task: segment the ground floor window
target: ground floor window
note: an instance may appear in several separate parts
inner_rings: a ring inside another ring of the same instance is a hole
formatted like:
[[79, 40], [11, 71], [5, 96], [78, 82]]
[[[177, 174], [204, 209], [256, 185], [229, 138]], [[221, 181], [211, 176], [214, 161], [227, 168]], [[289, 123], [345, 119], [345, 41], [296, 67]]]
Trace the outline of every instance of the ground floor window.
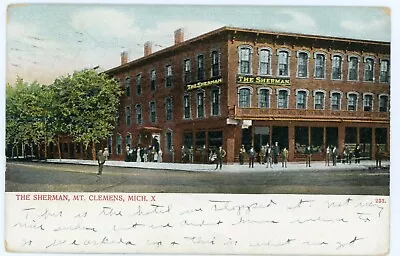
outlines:
[[255, 127], [254, 130], [254, 149], [258, 152], [260, 151], [261, 147], [266, 145], [269, 144], [269, 135], [270, 135], [269, 131], [269, 127]]
[[288, 128], [287, 126], [273, 126], [272, 129], [272, 143], [274, 146], [277, 141], [280, 148], [281, 149], [283, 149], [285, 146], [289, 151]]
[[353, 144], [357, 143], [357, 128], [355, 127], [346, 127], [345, 130], [345, 144]]
[[338, 128], [336, 127], [326, 127], [326, 144], [332, 147], [338, 147]]
[[376, 128], [375, 131], [375, 141], [378, 147], [380, 147], [381, 151], [386, 151], [387, 137], [387, 128]]
[[195, 137], [195, 143], [196, 149], [200, 149], [201, 148], [205, 145], [206, 145], [206, 132], [204, 131], [198, 131], [200, 132], [196, 132]]
[[244, 145], [245, 149], [247, 150], [251, 148], [252, 144], [252, 133], [251, 128], [244, 128], [246, 129], [242, 129], [242, 141], [241, 145]]
[[183, 135], [183, 145], [187, 148], [189, 148], [193, 146], [193, 133], [191, 132], [185, 132]]
[[166, 134], [165, 141], [166, 139], [166, 151], [169, 152], [172, 150], [172, 132], [170, 131], [169, 130]]
[[295, 127], [295, 153], [304, 153], [305, 151], [305, 150], [309, 144], [309, 140], [308, 142], [309, 136], [309, 128], [307, 127]]
[[312, 152], [317, 153], [321, 153], [323, 150], [323, 146], [324, 128], [322, 127], [311, 127], [311, 146]]
[[223, 142], [223, 132], [221, 131], [209, 131], [208, 134], [208, 140], [209, 150], [215, 150], [220, 146], [222, 146]]
[[372, 128], [360, 128], [359, 133], [360, 131], [359, 137], [360, 135], [360, 148], [361, 152], [360, 153], [361, 157], [365, 157], [370, 158], [372, 155]]

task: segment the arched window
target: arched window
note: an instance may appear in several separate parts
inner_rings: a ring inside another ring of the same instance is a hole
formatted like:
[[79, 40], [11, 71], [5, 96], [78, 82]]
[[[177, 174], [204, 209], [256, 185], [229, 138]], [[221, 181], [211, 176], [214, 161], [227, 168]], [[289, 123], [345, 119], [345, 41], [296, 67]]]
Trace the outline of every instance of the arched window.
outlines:
[[251, 107], [251, 99], [252, 89], [249, 87], [240, 87], [238, 90], [238, 106], [241, 108], [247, 108]]
[[380, 95], [379, 96], [379, 112], [388, 112], [389, 110], [389, 96], [386, 94], [382, 94]]
[[332, 57], [332, 70], [331, 79], [334, 80], [341, 80], [342, 78], [342, 66], [343, 58], [341, 55], [337, 54], [333, 54]]
[[203, 118], [204, 116], [204, 91], [201, 91], [197, 92], [197, 118]]
[[330, 97], [331, 95], [331, 110], [332, 110], [336, 111], [341, 109], [341, 99], [342, 93], [338, 91], [332, 91]]
[[357, 111], [358, 95], [358, 93], [354, 92], [351, 92], [347, 93], [347, 110], [350, 111]]
[[139, 104], [137, 104], [136, 107], [136, 118], [137, 124], [141, 125], [143, 121], [142, 118], [142, 106]]
[[270, 108], [270, 95], [272, 92], [272, 90], [268, 88], [260, 88], [258, 91], [258, 107], [261, 108]]
[[348, 80], [351, 81], [358, 81], [359, 65], [359, 58], [356, 56], [349, 56], [348, 59]]
[[132, 137], [130, 133], [127, 133], [125, 142], [125, 146], [128, 147], [128, 146], [131, 147], [132, 145]]
[[282, 88], [283, 89], [277, 89], [277, 108], [282, 109], [287, 109], [289, 106], [289, 99], [290, 91], [291, 90]]
[[184, 97], [184, 105], [183, 103], [184, 107], [184, 119], [190, 119], [191, 117], [191, 109], [190, 96], [189, 94], [185, 94]]
[[155, 123], [156, 121], [156, 105], [155, 101], [151, 101], [149, 104], [150, 112], [150, 122]]
[[271, 75], [271, 50], [268, 48], [263, 48], [259, 49], [259, 67], [258, 74], [261, 75]]
[[220, 115], [220, 89], [218, 88], [213, 88], [211, 91], [211, 116], [216, 116]]
[[122, 139], [121, 135], [118, 134], [116, 137], [116, 154], [118, 155], [122, 155]]
[[296, 92], [296, 108], [299, 109], [307, 109], [307, 102], [308, 96], [308, 90], [302, 89], [297, 89]]
[[371, 93], [364, 93], [363, 96], [363, 111], [370, 112], [373, 110], [373, 94]]
[[364, 81], [374, 82], [374, 59], [371, 57], [369, 57], [364, 59]]
[[125, 96], [128, 97], [130, 96], [131, 88], [131, 84], [130, 77], [127, 77], [125, 80]]
[[239, 46], [238, 51], [239, 57], [238, 55], [239, 63], [239, 74], [252, 74], [252, 54], [253, 50], [252, 50], [251, 46], [243, 45], [245, 46]]
[[326, 59], [325, 54], [321, 53], [315, 53], [314, 55], [315, 63], [314, 74], [314, 78], [323, 79], [325, 78], [325, 73]]
[[289, 76], [290, 70], [290, 64], [289, 60], [290, 52], [289, 50], [278, 50], [277, 54], [278, 56], [278, 68], [277, 75], [280, 76]]
[[304, 78], [308, 77], [308, 67], [309, 55], [307, 52], [303, 51], [298, 51], [297, 54], [297, 77]]
[[321, 110], [323, 110], [325, 107], [325, 91], [320, 90], [316, 90], [315, 92], [314, 90], [314, 109]]
[[165, 100], [165, 109], [166, 121], [171, 121], [172, 119], [173, 108], [172, 99], [171, 97], [167, 97]]
[[389, 60], [386, 59], [382, 59], [380, 63], [380, 72], [379, 81], [382, 83], [388, 83], [389, 81], [390, 67]]

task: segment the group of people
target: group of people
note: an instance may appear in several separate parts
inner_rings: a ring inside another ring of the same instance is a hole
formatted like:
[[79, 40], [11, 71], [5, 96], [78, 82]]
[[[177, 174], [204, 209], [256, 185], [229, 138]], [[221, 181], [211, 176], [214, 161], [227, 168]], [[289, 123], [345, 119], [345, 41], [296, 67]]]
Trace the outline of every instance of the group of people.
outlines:
[[[206, 146], [204, 145], [196, 150], [195, 150], [192, 145], [190, 148], [186, 147], [183, 145], [181, 149], [181, 163], [194, 163], [195, 155], [200, 155], [200, 162], [204, 164], [206, 164], [209, 157], [208, 156]], [[210, 153], [211, 155], [213, 151], [210, 151]]]
[[281, 150], [278, 142], [275, 142], [275, 145], [269, 145], [269, 144], [261, 146], [260, 150], [258, 154], [252, 146], [247, 152], [243, 144], [239, 151], [239, 161], [242, 166], [244, 163], [245, 155], [248, 155], [249, 164], [249, 168], [254, 168], [254, 163], [258, 155], [258, 160], [260, 164], [266, 164], [266, 168], [272, 168], [273, 164], [277, 166], [279, 159], [279, 155], [281, 158], [282, 167], [287, 168], [288, 152], [287, 148], [285, 147]]
[[136, 147], [132, 147], [128, 146], [126, 148], [126, 154], [125, 161], [128, 162], [162, 162], [163, 154], [162, 150], [150, 145], [151, 146], [145, 147], [140, 146]]

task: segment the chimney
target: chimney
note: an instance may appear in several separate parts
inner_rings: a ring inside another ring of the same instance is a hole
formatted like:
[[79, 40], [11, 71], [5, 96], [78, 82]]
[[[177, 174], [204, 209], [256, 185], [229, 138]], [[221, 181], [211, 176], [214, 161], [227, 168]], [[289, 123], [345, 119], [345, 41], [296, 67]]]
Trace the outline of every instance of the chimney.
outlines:
[[175, 37], [175, 45], [176, 45], [183, 42], [184, 40], [184, 29], [182, 28], [175, 30], [174, 35], [175, 35], [174, 39]]
[[123, 65], [127, 63], [128, 61], [128, 53], [125, 51], [124, 50], [121, 54], [121, 65]]
[[144, 44], [144, 55], [145, 57], [151, 54], [152, 54], [152, 42], [148, 41]]

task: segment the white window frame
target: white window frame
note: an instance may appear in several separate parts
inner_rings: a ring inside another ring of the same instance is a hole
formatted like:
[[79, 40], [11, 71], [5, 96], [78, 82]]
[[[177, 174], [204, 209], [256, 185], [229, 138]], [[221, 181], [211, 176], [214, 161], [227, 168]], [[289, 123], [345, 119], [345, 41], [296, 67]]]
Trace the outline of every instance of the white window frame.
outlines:
[[[251, 75], [253, 74], [252, 69], [253, 51], [253, 47], [249, 45], [242, 45], [238, 46], [238, 74], [247, 75]], [[244, 49], [249, 49], [249, 72], [247, 73], [242, 72], [241, 70], [242, 54], [242, 50]]]
[[[122, 138], [121, 134], [118, 133], [116, 136], [116, 155], [122, 155], [123, 150], [122, 149]], [[119, 145], [120, 147], [117, 146]]]
[[[192, 118], [191, 107], [191, 95], [187, 93], [185, 95], [184, 93], [183, 100], [183, 119], [188, 120], [190, 120]], [[186, 117], [185, 114], [185, 109], [186, 107], [185, 103], [185, 99], [187, 96], [188, 100], [189, 117]]]
[[[170, 122], [173, 121], [173, 101], [172, 97], [166, 97], [165, 100], [165, 120], [166, 122]], [[171, 116], [169, 120], [168, 118], [168, 105], [167, 103], [169, 99], [171, 103]]]
[[[333, 111], [341, 111], [342, 107], [342, 103], [343, 93], [341, 91], [337, 90], [334, 90], [330, 92], [330, 110]], [[333, 110], [332, 106], [333, 106], [332, 98], [333, 94], [336, 94], [337, 92], [340, 96], [339, 103], [338, 101], [339, 107], [338, 105], [338, 110]]]
[[[308, 102], [309, 94], [309, 90], [302, 88], [298, 89], [297, 88], [295, 92], [296, 100], [296, 109], [308, 109]], [[305, 92], [305, 108], [298, 108], [298, 100], [297, 96], [299, 92]]]
[[[379, 94], [378, 97], [378, 112], [384, 113], [389, 112], [390, 106], [390, 98], [388, 94], [384, 93], [383, 94]], [[381, 98], [382, 96], [387, 97], [388, 101], [387, 102], [387, 107], [386, 111], [380, 111], [381, 102]]]
[[[252, 102], [253, 88], [250, 86], [240, 86], [239, 88], [238, 86], [237, 95], [238, 95], [237, 99], [238, 104], [237, 104], [239, 108], [251, 108], [252, 104]], [[249, 106], [244, 107], [240, 106], [240, 91], [243, 89], [248, 89], [250, 91], [249, 102]]]
[[[360, 56], [356, 55], [348, 55], [347, 59], [348, 65], [347, 71], [348, 71], [347, 77], [347, 81], [354, 81], [352, 82], [358, 81], [360, 80], [359, 76], [360, 70], [359, 65], [360, 67]], [[350, 63], [352, 62], [350, 62], [352, 58], [356, 58], [357, 60], [357, 66], [356, 79], [354, 80], [350, 80]]]
[[[342, 53], [336, 53], [338, 52], [331, 54], [331, 80], [336, 81], [342, 81], [343, 79], [343, 66], [345, 57], [344, 56]], [[334, 69], [333, 63], [334, 57], [335, 57], [338, 56], [341, 58], [340, 65], [340, 78], [333, 78], [333, 73]]]
[[[258, 62], [258, 75], [263, 76], [272, 76], [272, 52], [273, 52], [271, 48], [267, 47], [260, 47], [258, 50], [259, 61]], [[267, 51], [268, 53], [268, 69], [266, 74], [262, 73], [261, 72], [261, 65], [262, 61], [264, 63], [261, 58], [261, 52], [264, 52], [262, 51]]]
[[[326, 95], [326, 91], [324, 90], [314, 90], [313, 93], [313, 109], [316, 110], [325, 110], [325, 105]], [[316, 109], [316, 94], [318, 93], [322, 93], [323, 95], [322, 105], [322, 109]]]
[[[291, 51], [289, 49], [285, 48], [280, 48], [276, 50], [277, 60], [277, 69], [276, 73], [277, 77], [290, 77], [290, 63]], [[287, 60], [288, 64], [286, 65], [288, 66], [287, 69], [288, 70], [287, 73], [289, 74], [285, 75], [280, 75], [279, 72], [279, 53], [282, 52], [287, 52], [288, 55]]]
[[[309, 78], [309, 69], [310, 53], [308, 51], [304, 50], [298, 50], [296, 53], [297, 62], [296, 67], [296, 78], [303, 79]], [[306, 75], [304, 76], [299, 76], [299, 66], [300, 54], [305, 54], [306, 56]]]
[[[138, 125], [142, 125], [143, 123], [143, 109], [141, 104], [136, 104], [135, 111], [136, 109], [136, 122]], [[140, 114], [140, 119], [142, 120], [139, 120], [139, 112]], [[140, 111], [137, 110], [141, 109], [140, 110]]]
[[[132, 146], [132, 134], [129, 132], [128, 132], [125, 137], [125, 148], [129, 145], [131, 148]], [[129, 135], [129, 141], [127, 140], [128, 138]]]
[[[210, 77], [212, 78], [221, 76], [221, 51], [220, 53], [219, 49], [211, 49], [210, 54], [211, 65], [210, 66]], [[217, 53], [218, 59], [218, 75], [213, 75], [213, 67], [214, 61], [213, 56], [213, 52], [217, 52], [218, 54]]]
[[[286, 88], [277, 88], [276, 91], [276, 103], [277, 109], [289, 109], [290, 107], [290, 89]], [[287, 93], [287, 107], [285, 108], [279, 108], [279, 93], [282, 91], [286, 91]]]
[[[125, 105], [125, 125], [128, 127], [132, 125], [132, 120], [131, 115], [132, 117], [132, 112], [131, 105], [127, 105], [126, 107]], [[129, 118], [129, 125], [128, 122], [128, 116]], [[128, 110], [129, 107], [129, 112]]]
[[[314, 58], [314, 79], [323, 80], [327, 79], [326, 78], [326, 62], [327, 58], [326, 56], [327, 54], [323, 52], [315, 52], [313, 56]], [[322, 55], [324, 59], [323, 62], [323, 77], [318, 77], [316, 76], [317, 72], [317, 57], [318, 55]]]
[[[257, 89], [258, 101], [258, 107], [264, 109], [272, 108], [271, 107], [271, 101], [272, 89], [269, 87], [261, 87]], [[269, 95], [267, 105], [268, 103], [268, 107], [261, 107], [261, 100], [260, 102], [261, 92], [263, 90], [267, 90]]]
[[[347, 96], [347, 111], [358, 111], [358, 105], [359, 97], [359, 93], [354, 91], [349, 91], [351, 92], [348, 92], [346, 96]], [[355, 109], [353, 110], [349, 110], [350, 104], [349, 105], [350, 101], [349, 100], [351, 95], [356, 95], [355, 104]]]
[[[220, 116], [221, 114], [221, 91], [219, 87], [212, 87], [210, 91], [210, 116]], [[213, 114], [213, 105], [214, 101], [213, 94], [214, 91], [218, 91], [218, 114]]]
[[[379, 72], [379, 83], [381, 83], [388, 84], [390, 81], [390, 59], [388, 58], [382, 58], [380, 59]], [[381, 72], [381, 66], [383, 61], [387, 61], [387, 65], [388, 69], [387, 74], [388, 72], [388, 81], [382, 81]]]
[[[374, 94], [372, 93], [363, 93], [363, 111], [366, 112], [373, 112], [374, 108]], [[371, 109], [370, 111], [366, 111], [364, 110], [366, 105], [365, 106], [365, 102], [366, 96], [371, 96]]]
[[[196, 92], [196, 118], [200, 118], [201, 119], [206, 118], [205, 103], [205, 90], [204, 90], [201, 89]], [[199, 106], [202, 106], [203, 108], [203, 116], [200, 117], [199, 114]], [[199, 95], [202, 95], [202, 105], [198, 104], [200, 103], [199, 99]]]
[[[363, 82], [372, 83], [376, 82], [375, 81], [375, 72], [376, 58], [372, 56], [365, 56], [363, 60], [364, 65], [363, 76]], [[372, 81], [366, 80], [366, 68], [367, 60], [370, 60], [368, 59], [372, 60]]]
[[[157, 123], [157, 108], [156, 101], [153, 100], [149, 102], [149, 119], [151, 123]], [[152, 102], [154, 105], [154, 121], [152, 121]]]

